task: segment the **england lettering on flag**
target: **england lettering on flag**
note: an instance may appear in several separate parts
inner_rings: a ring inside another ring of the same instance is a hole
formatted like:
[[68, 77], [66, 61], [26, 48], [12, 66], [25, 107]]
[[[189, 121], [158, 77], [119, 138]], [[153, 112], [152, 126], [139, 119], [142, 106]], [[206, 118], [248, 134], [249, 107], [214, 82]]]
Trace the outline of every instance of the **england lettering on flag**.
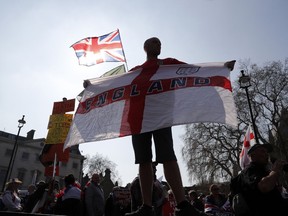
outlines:
[[101, 63], [106, 62], [125, 62], [125, 58], [119, 30], [117, 30], [107, 34], [97, 37], [88, 37], [81, 40], [70, 46], [74, 49], [80, 65], [90, 66]]
[[76, 112], [66, 140], [64, 145], [64, 149], [78, 144], [109, 139], [147, 132], [162, 128], [190, 123], [207, 122], [221, 123], [236, 127], [238, 123], [235, 104], [232, 94], [232, 88], [230, 80], [230, 70], [222, 63], [187, 64], [173, 65], [162, 65], [143, 69], [139, 68], [131, 72], [117, 75], [104, 77], [94, 80], [86, 87]]
[[240, 154], [239, 159], [240, 166], [242, 170], [250, 163], [250, 157], [248, 156], [248, 152], [251, 146], [253, 146], [255, 143], [255, 137], [251, 126], [249, 125], [246, 132], [243, 143], [242, 149]]

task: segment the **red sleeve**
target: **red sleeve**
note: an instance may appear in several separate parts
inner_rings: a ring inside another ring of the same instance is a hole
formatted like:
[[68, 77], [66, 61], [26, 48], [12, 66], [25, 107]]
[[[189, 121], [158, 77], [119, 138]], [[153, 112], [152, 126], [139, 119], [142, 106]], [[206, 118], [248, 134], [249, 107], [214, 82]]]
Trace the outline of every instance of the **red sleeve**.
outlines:
[[137, 65], [139, 66], [136, 66], [129, 70], [128, 72], [130, 72], [134, 70], [138, 69], [142, 67], [142, 65]]

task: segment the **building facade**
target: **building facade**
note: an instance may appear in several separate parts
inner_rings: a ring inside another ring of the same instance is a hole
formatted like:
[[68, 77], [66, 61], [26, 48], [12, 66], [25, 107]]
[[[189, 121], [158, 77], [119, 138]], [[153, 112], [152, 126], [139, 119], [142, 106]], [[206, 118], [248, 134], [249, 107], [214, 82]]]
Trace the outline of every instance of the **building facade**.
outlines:
[[[23, 182], [21, 186], [22, 189], [26, 189], [33, 181], [36, 182], [42, 180], [46, 181], [47, 180], [44, 174], [45, 168], [39, 159], [39, 156], [45, 143], [45, 138], [34, 139], [34, 129], [28, 132], [26, 137], [18, 136], [17, 143], [18, 149], [17, 147], [15, 159], [11, 171], [10, 178], [18, 178]], [[59, 176], [54, 177], [61, 182], [64, 177], [69, 174], [73, 174], [77, 180], [81, 183], [83, 172], [82, 174], [83, 162], [86, 158], [81, 154], [79, 150], [79, 146], [74, 146], [70, 148], [70, 152], [69, 159], [67, 163], [59, 162]], [[0, 155], [0, 186], [3, 186], [8, 168], [9, 164], [16, 141], [17, 135], [1, 131], [0, 132], [0, 144], [1, 148]]]

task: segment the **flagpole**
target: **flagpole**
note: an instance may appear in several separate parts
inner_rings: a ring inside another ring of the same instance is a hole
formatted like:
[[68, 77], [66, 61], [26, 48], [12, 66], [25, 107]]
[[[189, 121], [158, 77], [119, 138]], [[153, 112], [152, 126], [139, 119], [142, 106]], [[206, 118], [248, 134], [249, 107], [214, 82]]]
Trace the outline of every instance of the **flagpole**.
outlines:
[[53, 179], [54, 179], [56, 172], [56, 163], [57, 159], [57, 155], [56, 152], [54, 158], [53, 171], [53, 176], [52, 174]]
[[37, 175], [37, 171], [35, 168], [34, 173], [32, 179], [32, 180], [31, 184], [36, 185]]
[[127, 62], [125, 54], [124, 49], [121, 38], [120, 31], [118, 28], [117, 30], [119, 33], [120, 42], [122, 47], [123, 53], [123, 55], [125, 59], [126, 71], [128, 72], [129, 71]]

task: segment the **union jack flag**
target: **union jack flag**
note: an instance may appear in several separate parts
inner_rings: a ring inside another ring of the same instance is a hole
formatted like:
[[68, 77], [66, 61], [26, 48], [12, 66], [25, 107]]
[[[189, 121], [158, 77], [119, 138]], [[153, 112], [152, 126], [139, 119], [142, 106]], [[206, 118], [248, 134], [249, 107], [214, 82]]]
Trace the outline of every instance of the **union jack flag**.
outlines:
[[101, 63], [106, 62], [125, 62], [125, 58], [119, 31], [118, 29], [108, 34], [97, 37], [88, 37], [81, 40], [71, 45], [75, 51], [77, 57], [80, 65], [90, 66]]

